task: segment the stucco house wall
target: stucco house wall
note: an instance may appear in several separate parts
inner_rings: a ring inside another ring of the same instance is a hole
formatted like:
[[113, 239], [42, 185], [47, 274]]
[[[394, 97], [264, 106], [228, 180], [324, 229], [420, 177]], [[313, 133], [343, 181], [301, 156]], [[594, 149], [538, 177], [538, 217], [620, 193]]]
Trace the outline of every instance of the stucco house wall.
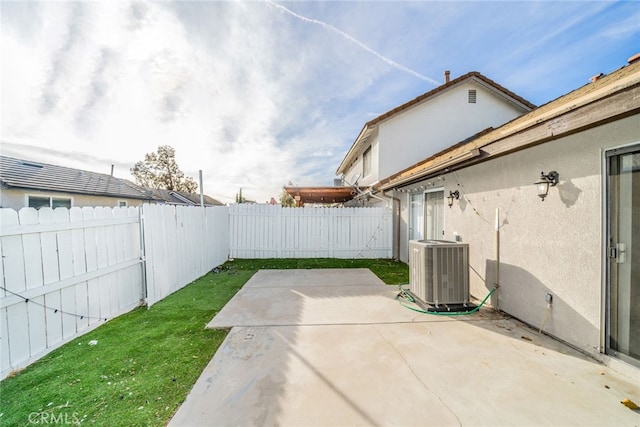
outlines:
[[28, 195], [61, 198], [66, 198], [71, 199], [71, 207], [94, 207], [98, 206], [107, 207], [118, 207], [120, 201], [126, 202], [128, 206], [138, 206], [147, 201], [142, 199], [120, 198], [100, 196], [96, 196], [58, 192], [31, 190], [26, 190], [10, 188], [10, 189], [3, 188], [0, 192], [0, 207], [5, 208], [12, 208], [18, 210], [28, 206]]
[[359, 153], [353, 163], [344, 174], [344, 179], [346, 180], [345, 185], [354, 184], [354, 178], [358, 177], [357, 184], [361, 187], [366, 187], [376, 182], [380, 179], [379, 170], [380, 161], [379, 150], [379, 139], [376, 133], [372, 138], [371, 144], [367, 146], [371, 148], [371, 173], [365, 177], [363, 173], [363, 157], [364, 151]]
[[[497, 127], [523, 114], [524, 110], [500, 97], [477, 82], [471, 80], [450, 88], [440, 94], [432, 101], [419, 104], [379, 124], [379, 137], [380, 153], [379, 176], [387, 177], [449, 147], [454, 144], [490, 127]], [[476, 103], [468, 103], [468, 90], [476, 90]]]
[[[482, 299], [495, 284], [495, 227], [496, 208], [500, 209], [500, 288], [492, 304], [534, 326], [542, 325], [547, 314], [546, 292], [553, 294], [552, 307], [544, 326], [545, 331], [587, 352], [597, 353], [601, 347], [603, 278], [603, 219], [604, 187], [602, 174], [604, 150], [640, 141], [639, 119], [636, 115], [565, 137], [447, 174], [445, 180], [445, 192], [459, 190], [462, 197], [450, 209], [445, 207], [445, 239], [453, 239], [455, 233], [470, 246], [471, 293]], [[560, 184], [550, 189], [548, 198], [541, 201], [533, 184], [543, 170], [546, 174], [555, 169], [560, 175]]]
[[[471, 72], [450, 81], [447, 74], [445, 83], [381, 115], [366, 123], [339, 166], [336, 173], [350, 183], [356, 175], [360, 177], [358, 184], [362, 186], [373, 186], [381, 180], [447, 148], [491, 127], [498, 127], [532, 110], [536, 106], [477, 72]], [[363, 153], [371, 148], [371, 174], [363, 177]]]

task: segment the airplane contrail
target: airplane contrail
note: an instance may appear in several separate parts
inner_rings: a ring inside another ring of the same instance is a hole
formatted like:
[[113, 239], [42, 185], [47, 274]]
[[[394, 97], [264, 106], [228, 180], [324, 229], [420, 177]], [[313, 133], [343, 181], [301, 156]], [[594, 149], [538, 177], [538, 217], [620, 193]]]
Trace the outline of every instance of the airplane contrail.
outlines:
[[382, 55], [346, 33], [327, 23], [300, 15], [281, 5], [276, 3], [271, 0], [264, 0], [268, 3], [305, 22], [319, 25], [340, 35], [370, 53], [374, 55], [389, 65], [393, 67], [437, 86], [442, 83], [429, 77], [425, 76]]

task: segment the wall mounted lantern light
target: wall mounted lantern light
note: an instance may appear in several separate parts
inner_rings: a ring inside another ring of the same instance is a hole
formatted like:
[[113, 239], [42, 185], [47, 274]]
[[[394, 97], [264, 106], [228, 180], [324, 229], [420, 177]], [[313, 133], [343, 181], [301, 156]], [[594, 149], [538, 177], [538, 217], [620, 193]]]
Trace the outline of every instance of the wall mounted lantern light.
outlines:
[[453, 204], [454, 199], [457, 200], [458, 200], [460, 195], [458, 190], [457, 190], [453, 192], [451, 190], [449, 195], [447, 198], [448, 202], [448, 206], [451, 208]]
[[545, 175], [544, 172], [541, 172], [540, 178], [533, 184], [537, 186], [538, 195], [543, 202], [548, 194], [549, 188], [550, 186], [553, 187], [557, 185], [559, 181], [559, 175], [557, 171], [552, 171]]

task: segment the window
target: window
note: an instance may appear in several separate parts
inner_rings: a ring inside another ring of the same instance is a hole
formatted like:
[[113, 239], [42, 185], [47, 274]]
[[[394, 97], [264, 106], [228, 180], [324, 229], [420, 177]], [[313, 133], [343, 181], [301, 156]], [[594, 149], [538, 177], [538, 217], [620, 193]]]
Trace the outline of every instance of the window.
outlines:
[[118, 201], [118, 207], [127, 207], [127, 201]]
[[39, 209], [43, 207], [49, 207], [53, 208], [62, 207], [71, 208], [71, 199], [69, 198], [52, 197], [46, 196], [28, 196], [28, 207]]
[[638, 253], [640, 236], [637, 232], [640, 221], [640, 207], [636, 199], [640, 193], [640, 145], [634, 145], [605, 152], [607, 167], [607, 195], [606, 199], [607, 215], [607, 231], [604, 242], [609, 247], [604, 257], [607, 270], [606, 292], [607, 296], [606, 349], [607, 353], [633, 365], [640, 366], [640, 293], [637, 292], [640, 281], [640, 271], [637, 267]]
[[409, 215], [409, 240], [439, 240], [443, 239], [444, 233], [444, 191], [441, 189], [433, 189], [425, 192], [411, 194], [410, 198]]
[[468, 103], [476, 103], [477, 97], [477, 93], [475, 89], [471, 89], [469, 90], [468, 91]]
[[425, 235], [426, 239], [443, 239], [444, 233], [444, 191], [440, 190], [428, 192], [425, 195]]
[[368, 177], [371, 173], [371, 148], [370, 146], [364, 151], [363, 158], [363, 177]]
[[42, 207], [50, 207], [50, 199], [49, 197], [45, 197], [29, 196], [28, 205], [28, 207], [30, 207], [38, 209]]
[[424, 198], [423, 193], [419, 193], [410, 195], [410, 207], [409, 240], [420, 240], [424, 239]]
[[54, 208], [60, 207], [71, 208], [71, 199], [67, 198], [52, 198], [51, 201], [51, 207]]

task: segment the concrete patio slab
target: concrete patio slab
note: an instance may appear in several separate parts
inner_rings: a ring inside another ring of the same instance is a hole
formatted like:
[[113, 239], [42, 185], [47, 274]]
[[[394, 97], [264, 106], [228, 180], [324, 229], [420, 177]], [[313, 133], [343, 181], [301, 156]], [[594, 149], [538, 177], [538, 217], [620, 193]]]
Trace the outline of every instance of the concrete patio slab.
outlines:
[[[386, 285], [368, 269], [328, 269], [326, 270], [262, 270], [256, 273], [216, 316], [206, 327], [214, 329], [241, 326], [312, 325], [411, 322], [446, 320], [435, 315], [430, 318], [402, 307], [395, 299], [398, 292], [398, 287]], [[475, 320], [491, 316], [491, 312], [484, 312], [475, 316]]]
[[[352, 299], [355, 306], [382, 305], [384, 300], [390, 313], [397, 313], [398, 317], [390, 315], [382, 323], [255, 325], [234, 327], [198, 380], [185, 402], [170, 422], [170, 426], [338, 426], [369, 425], [373, 426], [472, 425], [503, 426], [524, 425], [569, 425], [640, 426], [640, 412], [630, 410], [619, 403], [625, 397], [640, 403], [640, 387], [637, 383], [513, 319], [501, 317], [482, 317], [480, 313], [464, 316], [465, 320], [412, 313], [408, 319], [394, 309], [399, 304], [382, 293], [372, 297], [372, 284], [352, 284], [357, 288], [347, 297], [336, 297], [331, 293], [341, 285], [333, 283], [324, 287], [326, 295], [316, 286], [307, 286], [305, 296], [296, 304], [283, 304], [277, 308], [293, 311], [276, 319], [322, 321], [322, 312], [306, 315], [305, 310], [314, 306], [314, 300]], [[254, 297], [242, 296], [239, 302], [256, 301], [263, 295], [263, 306], [272, 302], [259, 281], [241, 291], [256, 293]], [[339, 310], [325, 318], [337, 318], [340, 312], [346, 320], [354, 320], [349, 312]], [[255, 315], [253, 319], [271, 321], [277, 313], [266, 310], [264, 318]], [[270, 274], [261, 276], [284, 284], [289, 279]], [[236, 304], [235, 309], [247, 314], [248, 305]], [[342, 270], [342, 276], [349, 276], [351, 272]], [[294, 289], [301, 293], [304, 284]], [[381, 292], [388, 287], [378, 284]]]
[[383, 281], [368, 269], [364, 268], [355, 268], [351, 269], [285, 269], [263, 270], [258, 271], [245, 285], [243, 289], [259, 287], [260, 288], [267, 288], [282, 287], [286, 288], [297, 287], [309, 287], [320, 286], [324, 287], [337, 286], [352, 286], [356, 285], [365, 286], [374, 286], [385, 285]]

